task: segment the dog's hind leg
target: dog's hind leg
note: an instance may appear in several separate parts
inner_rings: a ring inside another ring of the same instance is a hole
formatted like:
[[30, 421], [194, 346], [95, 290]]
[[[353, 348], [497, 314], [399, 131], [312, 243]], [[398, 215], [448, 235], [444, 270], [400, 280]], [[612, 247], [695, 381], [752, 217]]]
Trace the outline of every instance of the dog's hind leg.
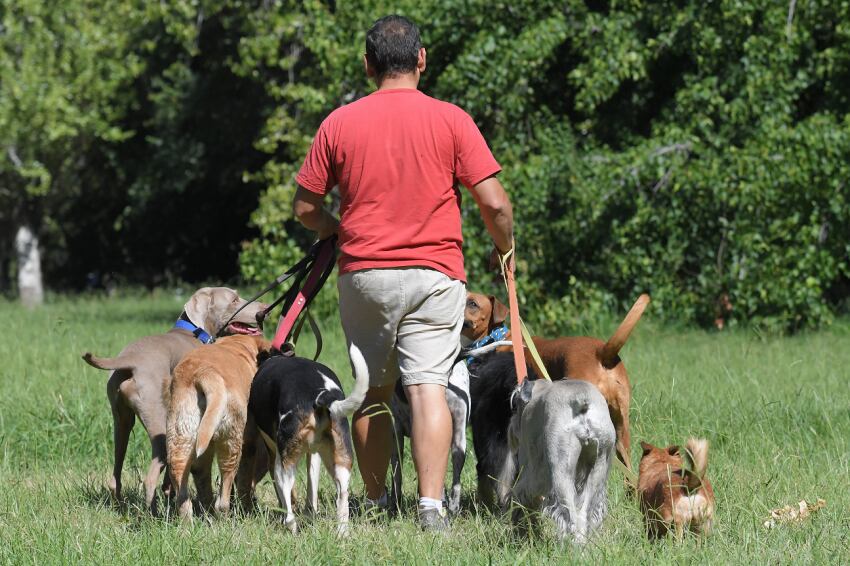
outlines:
[[176, 488], [177, 492], [176, 502], [179, 515], [184, 520], [191, 520], [193, 515], [192, 504], [189, 494], [188, 486], [191, 466], [194, 449], [193, 445], [187, 442], [173, 442], [169, 442], [171, 449], [168, 454], [169, 467], [169, 471], [172, 477], [172, 485]]
[[111, 406], [113, 418], [114, 462], [112, 475], [107, 482], [107, 486], [114, 500], [120, 500], [122, 484], [121, 479], [122, 471], [130, 436], [136, 419], [133, 409], [126, 403], [124, 395], [125, 391], [129, 393], [134, 386], [127, 376], [130, 372], [126, 370], [116, 370], [112, 374], [107, 384], [107, 395]]
[[465, 418], [454, 433], [452, 440], [451, 454], [452, 458], [452, 484], [448, 503], [449, 511], [454, 514], [458, 513], [460, 509], [461, 485], [461, 475], [465, 463], [466, 453], [466, 435]]
[[259, 433], [252, 415], [248, 414], [236, 479], [236, 489], [242, 511], [246, 513], [253, 512], [256, 506], [256, 502], [254, 497], [257, 459], [262, 455], [267, 456], [266, 447], [259, 440]]
[[547, 507], [547, 512], [556, 522], [559, 538], [563, 539], [572, 534], [576, 542], [583, 543], [587, 529], [586, 517], [581, 514], [579, 497], [576, 488], [576, 478], [575, 473], [578, 464], [580, 447], [560, 452], [552, 450], [549, 454], [566, 456], [561, 462], [555, 461], [549, 461], [550, 470], [559, 472], [553, 474], [551, 492]]
[[294, 515], [292, 503], [292, 491], [295, 483], [296, 473], [297, 455], [288, 455], [288, 463], [284, 464], [279, 450], [275, 458], [273, 473], [276, 492], [280, 503], [285, 506], [286, 511], [285, 524], [293, 534], [297, 533], [297, 523]]
[[197, 494], [197, 499], [200, 506], [205, 512], [211, 511], [214, 503], [214, 494], [212, 486], [212, 469], [213, 451], [207, 451], [199, 458], [192, 462], [191, 473], [195, 486]]
[[352, 467], [352, 448], [349, 440], [350, 435], [346, 419], [342, 419], [332, 425], [331, 433], [334, 443], [332, 451], [325, 450], [321, 452], [323, 462], [333, 477], [337, 488], [336, 508], [337, 522], [337, 534], [342, 537], [347, 536], [349, 523], [349, 486]]
[[146, 505], [150, 509], [151, 513], [155, 515], [157, 511], [156, 506], [156, 492], [160, 476], [166, 465], [166, 440], [164, 429], [161, 433], [150, 436], [152, 455], [152, 460], [144, 480]]
[[337, 457], [333, 454], [324, 451], [321, 453], [323, 462], [335, 481], [337, 492], [336, 505], [337, 527], [337, 533], [341, 536], [347, 536], [348, 532], [349, 514], [349, 487], [351, 471], [351, 464]]
[[621, 463], [626, 467], [627, 471], [624, 477], [625, 488], [628, 495], [633, 496], [636, 494], [636, 487], [633, 480], [634, 473], [632, 467], [630, 453], [630, 437], [628, 407], [626, 405], [622, 416], [611, 413], [612, 420], [616, 433], [616, 445], [615, 443], [616, 456]]
[[310, 510], [313, 516], [318, 516], [318, 499], [319, 477], [321, 469], [321, 457], [319, 453], [309, 453], [306, 457], [308, 468], [308, 489], [310, 501]]
[[231, 438], [223, 439], [217, 443], [217, 457], [220, 476], [220, 490], [215, 505], [216, 512], [225, 516], [229, 513], [231, 504], [231, 492], [238, 470], [241, 456], [244, 421], [240, 427], [238, 423], [234, 423], [234, 429]]
[[607, 511], [607, 491], [606, 487], [610, 464], [611, 454], [605, 454], [601, 448], [598, 456], [587, 478], [581, 497], [582, 502], [579, 512], [582, 518], [582, 523], [588, 527], [585, 535], [595, 530], [601, 523]]

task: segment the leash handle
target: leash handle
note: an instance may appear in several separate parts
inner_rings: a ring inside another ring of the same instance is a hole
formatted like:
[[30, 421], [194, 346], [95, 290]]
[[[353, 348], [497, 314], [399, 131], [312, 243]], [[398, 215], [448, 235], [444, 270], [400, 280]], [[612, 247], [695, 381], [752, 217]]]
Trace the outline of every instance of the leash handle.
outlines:
[[500, 254], [499, 258], [502, 275], [505, 281], [508, 293], [510, 326], [512, 330], [511, 335], [511, 340], [513, 344], [513, 355], [518, 384], [522, 384], [528, 375], [524, 352], [520, 318], [516, 293], [514, 270], [515, 261], [512, 261], [515, 253], [515, 242], [513, 247], [504, 254]]
[[514, 360], [518, 384], [522, 384], [528, 376], [523, 339], [532, 357], [532, 364], [538, 376], [551, 381], [547, 371], [539, 355], [528, 331], [520, 317], [515, 282], [515, 253], [516, 245], [514, 241], [513, 247], [504, 254], [499, 255], [500, 266], [508, 294], [511, 335], [513, 347]]
[[291, 332], [298, 317], [312, 298], [316, 293], [332, 270], [335, 253], [335, 238], [329, 238], [320, 242], [318, 253], [303, 288], [298, 291], [289, 307], [281, 318], [272, 341], [272, 346], [277, 349], [281, 348]]

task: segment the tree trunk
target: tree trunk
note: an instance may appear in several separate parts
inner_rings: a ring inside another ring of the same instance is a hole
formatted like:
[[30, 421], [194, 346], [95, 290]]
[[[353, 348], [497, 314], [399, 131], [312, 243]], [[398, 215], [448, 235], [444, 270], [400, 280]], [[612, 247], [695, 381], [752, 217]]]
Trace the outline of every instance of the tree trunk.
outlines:
[[15, 244], [17, 255], [17, 273], [19, 294], [22, 303], [28, 307], [34, 307], [43, 304], [43, 287], [39, 248], [37, 236], [29, 226], [21, 225], [18, 229], [15, 239]]

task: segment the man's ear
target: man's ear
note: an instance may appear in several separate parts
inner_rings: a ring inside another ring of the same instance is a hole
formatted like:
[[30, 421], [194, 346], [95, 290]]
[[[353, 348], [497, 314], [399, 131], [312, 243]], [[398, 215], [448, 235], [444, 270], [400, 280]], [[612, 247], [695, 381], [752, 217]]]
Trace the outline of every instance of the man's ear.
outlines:
[[196, 291], [184, 306], [184, 311], [191, 322], [198, 327], [211, 332], [214, 329], [208, 329], [204, 328], [212, 297], [211, 291], [209, 287], [205, 287]]
[[494, 326], [504, 323], [509, 315], [509, 309], [497, 299], [494, 295], [490, 295], [489, 298], [491, 302], [491, 325]]
[[369, 63], [367, 56], [364, 53], [363, 58], [363, 62], [364, 70], [366, 74], [367, 78], [375, 78], [375, 71]]
[[420, 74], [424, 73], [427, 67], [427, 55], [425, 47], [421, 47], [418, 54], [417, 67], [420, 73]]

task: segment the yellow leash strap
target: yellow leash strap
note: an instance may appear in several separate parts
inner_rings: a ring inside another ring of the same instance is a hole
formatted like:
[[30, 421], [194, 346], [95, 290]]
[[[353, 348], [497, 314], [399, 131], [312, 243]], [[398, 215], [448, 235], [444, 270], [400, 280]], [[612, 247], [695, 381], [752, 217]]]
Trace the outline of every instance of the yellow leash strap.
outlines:
[[515, 283], [514, 268], [515, 262], [510, 261], [515, 255], [515, 242], [513, 247], [504, 254], [499, 254], [499, 258], [501, 271], [508, 295], [511, 335], [513, 346], [514, 360], [518, 383], [522, 383], [527, 376], [527, 372], [523, 342], [523, 340], [531, 353], [533, 364], [539, 376], [551, 381], [527, 329], [520, 317]]

